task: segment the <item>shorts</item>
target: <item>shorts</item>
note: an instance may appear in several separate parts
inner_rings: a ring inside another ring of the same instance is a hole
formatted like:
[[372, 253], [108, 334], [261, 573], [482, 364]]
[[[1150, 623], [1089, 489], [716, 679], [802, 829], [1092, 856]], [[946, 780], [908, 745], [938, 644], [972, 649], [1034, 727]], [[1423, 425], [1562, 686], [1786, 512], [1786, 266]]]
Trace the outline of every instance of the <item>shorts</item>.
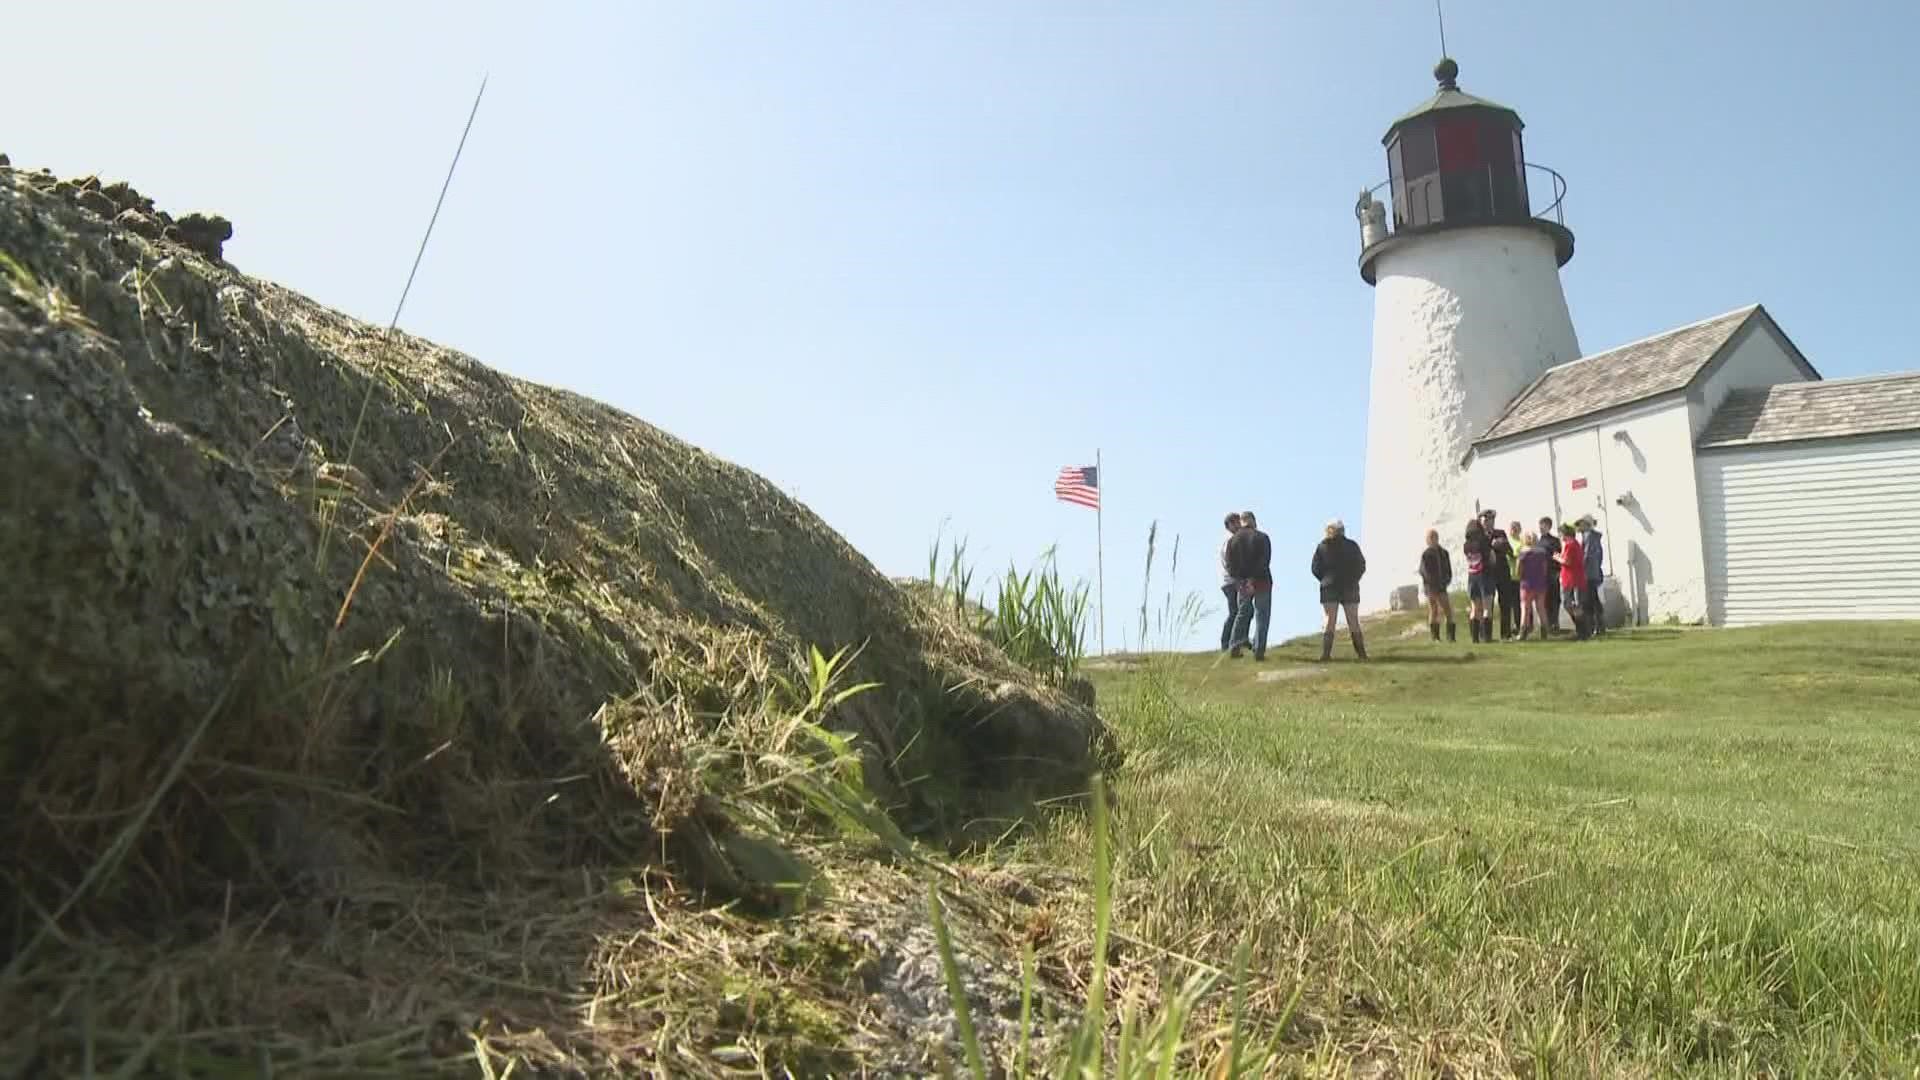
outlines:
[[1483, 574], [1468, 576], [1468, 595], [1470, 600], [1477, 602], [1484, 602], [1494, 600], [1497, 591], [1490, 577]]
[[1343, 587], [1336, 585], [1322, 585], [1320, 589], [1320, 600], [1323, 605], [1327, 604], [1358, 605], [1360, 598], [1359, 584], [1355, 583]]

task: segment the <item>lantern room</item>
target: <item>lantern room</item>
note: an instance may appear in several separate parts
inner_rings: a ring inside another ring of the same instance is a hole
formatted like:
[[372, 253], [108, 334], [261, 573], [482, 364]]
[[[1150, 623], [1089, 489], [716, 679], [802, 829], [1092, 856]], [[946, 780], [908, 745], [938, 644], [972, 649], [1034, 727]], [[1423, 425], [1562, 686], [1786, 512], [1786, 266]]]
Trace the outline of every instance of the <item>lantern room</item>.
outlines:
[[[1566, 184], [1557, 172], [1525, 161], [1521, 117], [1512, 109], [1459, 90], [1457, 63], [1443, 58], [1433, 71], [1439, 87], [1431, 98], [1393, 122], [1383, 140], [1388, 160], [1388, 180], [1363, 195], [1358, 210], [1363, 226], [1362, 274], [1371, 283], [1373, 256], [1402, 236], [1464, 226], [1514, 224], [1540, 228], [1553, 235], [1559, 264], [1564, 265], [1571, 257], [1574, 237], [1565, 229], [1560, 210]], [[1374, 198], [1383, 188], [1391, 194], [1391, 230]], [[1532, 206], [1536, 196], [1548, 205], [1537, 213]], [[1530, 192], [1529, 171], [1541, 193]]]

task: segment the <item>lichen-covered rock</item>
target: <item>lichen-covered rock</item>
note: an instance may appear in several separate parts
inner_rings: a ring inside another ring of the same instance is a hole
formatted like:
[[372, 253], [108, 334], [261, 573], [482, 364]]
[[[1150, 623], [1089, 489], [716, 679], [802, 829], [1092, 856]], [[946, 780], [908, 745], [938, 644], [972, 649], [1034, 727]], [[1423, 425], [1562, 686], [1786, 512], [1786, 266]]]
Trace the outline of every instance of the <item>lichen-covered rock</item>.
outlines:
[[[807, 647], [858, 650], [849, 676], [883, 684], [835, 714], [867, 755], [867, 778], [909, 825], [943, 825], [1083, 789], [1101, 733], [1091, 709], [1039, 684], [933, 607], [902, 593], [810, 512], [765, 481], [602, 404], [499, 374], [454, 351], [352, 320], [216, 261], [230, 224], [196, 214], [173, 222], [131, 188], [8, 170], [0, 184], [0, 577], [10, 588], [0, 611], [0, 845], [26, 859], [34, 812], [81, 815], [144, 798], [197, 722], [215, 717], [194, 755], [400, 803], [428, 841], [451, 843], [479, 818], [534, 816], [569, 774], [628, 784], [637, 803], [658, 809], [630, 730], [608, 717], [720, 716], [727, 704], [779, 685], [768, 663]], [[604, 827], [542, 834], [529, 844], [558, 860], [607, 845]], [[33, 853], [83, 867], [98, 849], [72, 832], [62, 851]], [[663, 695], [658, 708], [610, 708], [646, 691]], [[238, 785], [245, 774], [228, 769], [206, 783]], [[252, 823], [272, 834], [278, 810]]]

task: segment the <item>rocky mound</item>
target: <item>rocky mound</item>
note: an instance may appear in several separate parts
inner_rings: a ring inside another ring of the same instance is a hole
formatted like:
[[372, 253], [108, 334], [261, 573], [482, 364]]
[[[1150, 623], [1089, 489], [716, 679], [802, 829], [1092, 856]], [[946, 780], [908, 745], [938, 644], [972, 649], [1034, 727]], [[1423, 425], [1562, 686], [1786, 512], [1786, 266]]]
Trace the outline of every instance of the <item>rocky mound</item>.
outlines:
[[[357, 322], [220, 261], [232, 225], [204, 214], [175, 219], [126, 186], [0, 169], [0, 578], [12, 586], [0, 613], [0, 857], [8, 964], [0, 989], [7, 1015], [50, 1018], [9, 1032], [5, 1057], [65, 1071], [87, 1024], [95, 1051], [162, 1047], [189, 1058], [342, 1064], [341, 1047], [384, 1037], [401, 1072], [458, 1057], [471, 1067], [480, 1027], [534, 1060], [582, 1061], [562, 1035], [603, 992], [632, 1039], [665, 1022], [593, 980], [635, 977], [640, 957], [608, 954], [608, 934], [665, 950], [676, 911], [735, 897], [762, 911], [787, 910], [844, 874], [810, 841], [849, 821], [948, 841], [981, 820], [996, 834], [1037, 800], [1082, 792], [1102, 738], [1092, 710], [1037, 681], [930, 604], [887, 581], [814, 515], [763, 480], [597, 402], [495, 373], [462, 354]], [[681, 943], [673, 955], [712, 960], [676, 988], [662, 957], [660, 993], [710, 1001], [708, 1041], [749, 1043], [774, 1014], [793, 1055], [849, 1043], [839, 1023], [775, 1007], [729, 1015], [727, 980], [797, 970], [790, 959], [719, 959]], [[857, 955], [858, 926], [820, 946], [833, 956]], [[837, 676], [808, 653], [851, 655]], [[878, 685], [842, 701], [835, 690], [865, 681]], [[77, 994], [73, 970], [102, 982]]]

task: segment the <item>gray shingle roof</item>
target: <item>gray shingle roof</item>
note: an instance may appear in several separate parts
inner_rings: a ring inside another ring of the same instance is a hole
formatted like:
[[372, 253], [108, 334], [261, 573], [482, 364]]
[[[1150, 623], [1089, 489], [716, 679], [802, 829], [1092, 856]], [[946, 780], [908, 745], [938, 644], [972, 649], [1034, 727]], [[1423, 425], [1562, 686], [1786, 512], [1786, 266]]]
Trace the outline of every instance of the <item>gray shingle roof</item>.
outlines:
[[1755, 304], [1710, 319], [1550, 368], [1522, 393], [1474, 444], [1479, 445], [1685, 388], [1761, 307]]
[[1713, 416], [1699, 440], [1700, 447], [1750, 445], [1879, 433], [1920, 430], [1920, 371], [1885, 376], [1783, 384], [1731, 392]]
[[1434, 112], [1465, 108], [1481, 108], [1491, 110], [1511, 116], [1517, 129], [1522, 126], [1517, 113], [1508, 107], [1454, 88], [1441, 90], [1395, 120], [1390, 127], [1388, 139], [1393, 131], [1412, 119]]

